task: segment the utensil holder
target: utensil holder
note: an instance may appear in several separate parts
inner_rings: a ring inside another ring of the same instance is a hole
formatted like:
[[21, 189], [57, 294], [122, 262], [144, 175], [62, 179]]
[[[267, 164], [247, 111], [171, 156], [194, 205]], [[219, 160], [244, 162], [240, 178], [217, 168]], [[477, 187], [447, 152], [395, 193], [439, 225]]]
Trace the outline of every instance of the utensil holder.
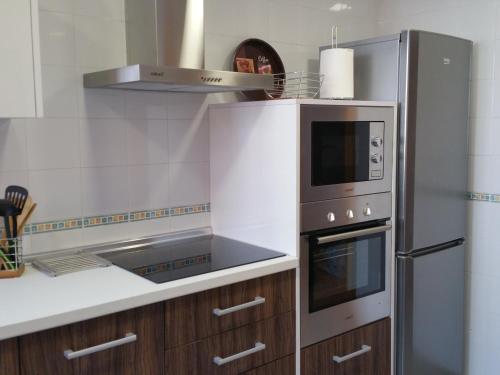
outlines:
[[5, 238], [0, 240], [0, 278], [13, 278], [21, 276], [25, 270], [25, 266], [23, 262], [22, 240], [21, 236], [16, 238]]

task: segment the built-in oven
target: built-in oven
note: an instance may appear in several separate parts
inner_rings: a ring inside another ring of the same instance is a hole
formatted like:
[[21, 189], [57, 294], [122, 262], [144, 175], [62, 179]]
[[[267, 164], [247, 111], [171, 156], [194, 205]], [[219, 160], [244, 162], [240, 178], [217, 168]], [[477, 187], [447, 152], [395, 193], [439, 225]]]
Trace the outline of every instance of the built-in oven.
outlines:
[[[340, 220], [326, 228], [306, 231], [301, 234], [300, 273], [301, 327], [301, 346], [304, 347], [378, 320], [390, 315], [390, 283], [392, 251], [391, 194], [385, 193], [323, 202], [316, 206], [316, 211], [302, 212], [302, 221], [320, 215], [327, 220], [327, 215], [337, 213], [339, 217], [347, 210], [352, 210], [357, 219]], [[370, 216], [365, 214], [370, 209]]]
[[301, 192], [301, 202], [310, 202], [383, 192], [391, 191], [392, 163], [392, 145], [394, 122], [394, 108], [387, 106], [383, 107], [356, 105], [350, 106], [314, 105], [301, 105], [300, 112]]

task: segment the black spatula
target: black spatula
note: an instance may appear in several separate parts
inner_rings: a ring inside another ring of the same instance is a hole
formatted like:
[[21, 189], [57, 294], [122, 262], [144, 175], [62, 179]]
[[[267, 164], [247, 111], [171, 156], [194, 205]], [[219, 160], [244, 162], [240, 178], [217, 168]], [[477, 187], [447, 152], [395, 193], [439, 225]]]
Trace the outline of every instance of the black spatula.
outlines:
[[27, 189], [24, 188], [24, 187], [12, 185], [6, 188], [5, 193], [5, 198], [13, 203], [13, 204], [19, 211], [18, 216], [24, 208], [26, 202], [29, 194]]

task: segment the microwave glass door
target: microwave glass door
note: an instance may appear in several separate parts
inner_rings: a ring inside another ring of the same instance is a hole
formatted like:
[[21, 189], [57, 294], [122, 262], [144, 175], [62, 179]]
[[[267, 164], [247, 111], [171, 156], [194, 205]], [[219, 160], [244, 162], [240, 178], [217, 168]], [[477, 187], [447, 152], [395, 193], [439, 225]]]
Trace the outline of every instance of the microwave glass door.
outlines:
[[370, 180], [370, 122], [366, 121], [350, 122], [340, 122], [314, 121], [311, 125], [311, 170], [312, 186], [332, 185], [336, 184], [366, 181]]
[[386, 238], [387, 232], [378, 233], [346, 239], [318, 245], [318, 237], [312, 236], [310, 240], [309, 265], [309, 312], [313, 312], [334, 306], [380, 292], [385, 291]]

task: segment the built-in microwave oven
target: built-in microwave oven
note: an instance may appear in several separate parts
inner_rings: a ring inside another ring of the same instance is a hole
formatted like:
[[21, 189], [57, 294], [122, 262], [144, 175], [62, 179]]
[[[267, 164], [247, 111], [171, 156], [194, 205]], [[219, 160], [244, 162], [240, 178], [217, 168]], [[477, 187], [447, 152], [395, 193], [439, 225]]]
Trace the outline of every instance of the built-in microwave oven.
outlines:
[[392, 107], [363, 106], [358, 104], [354, 106], [308, 105], [301, 105], [300, 117], [301, 187], [301, 202], [303, 203], [390, 191], [392, 178], [392, 150], [394, 119], [395, 115]]

